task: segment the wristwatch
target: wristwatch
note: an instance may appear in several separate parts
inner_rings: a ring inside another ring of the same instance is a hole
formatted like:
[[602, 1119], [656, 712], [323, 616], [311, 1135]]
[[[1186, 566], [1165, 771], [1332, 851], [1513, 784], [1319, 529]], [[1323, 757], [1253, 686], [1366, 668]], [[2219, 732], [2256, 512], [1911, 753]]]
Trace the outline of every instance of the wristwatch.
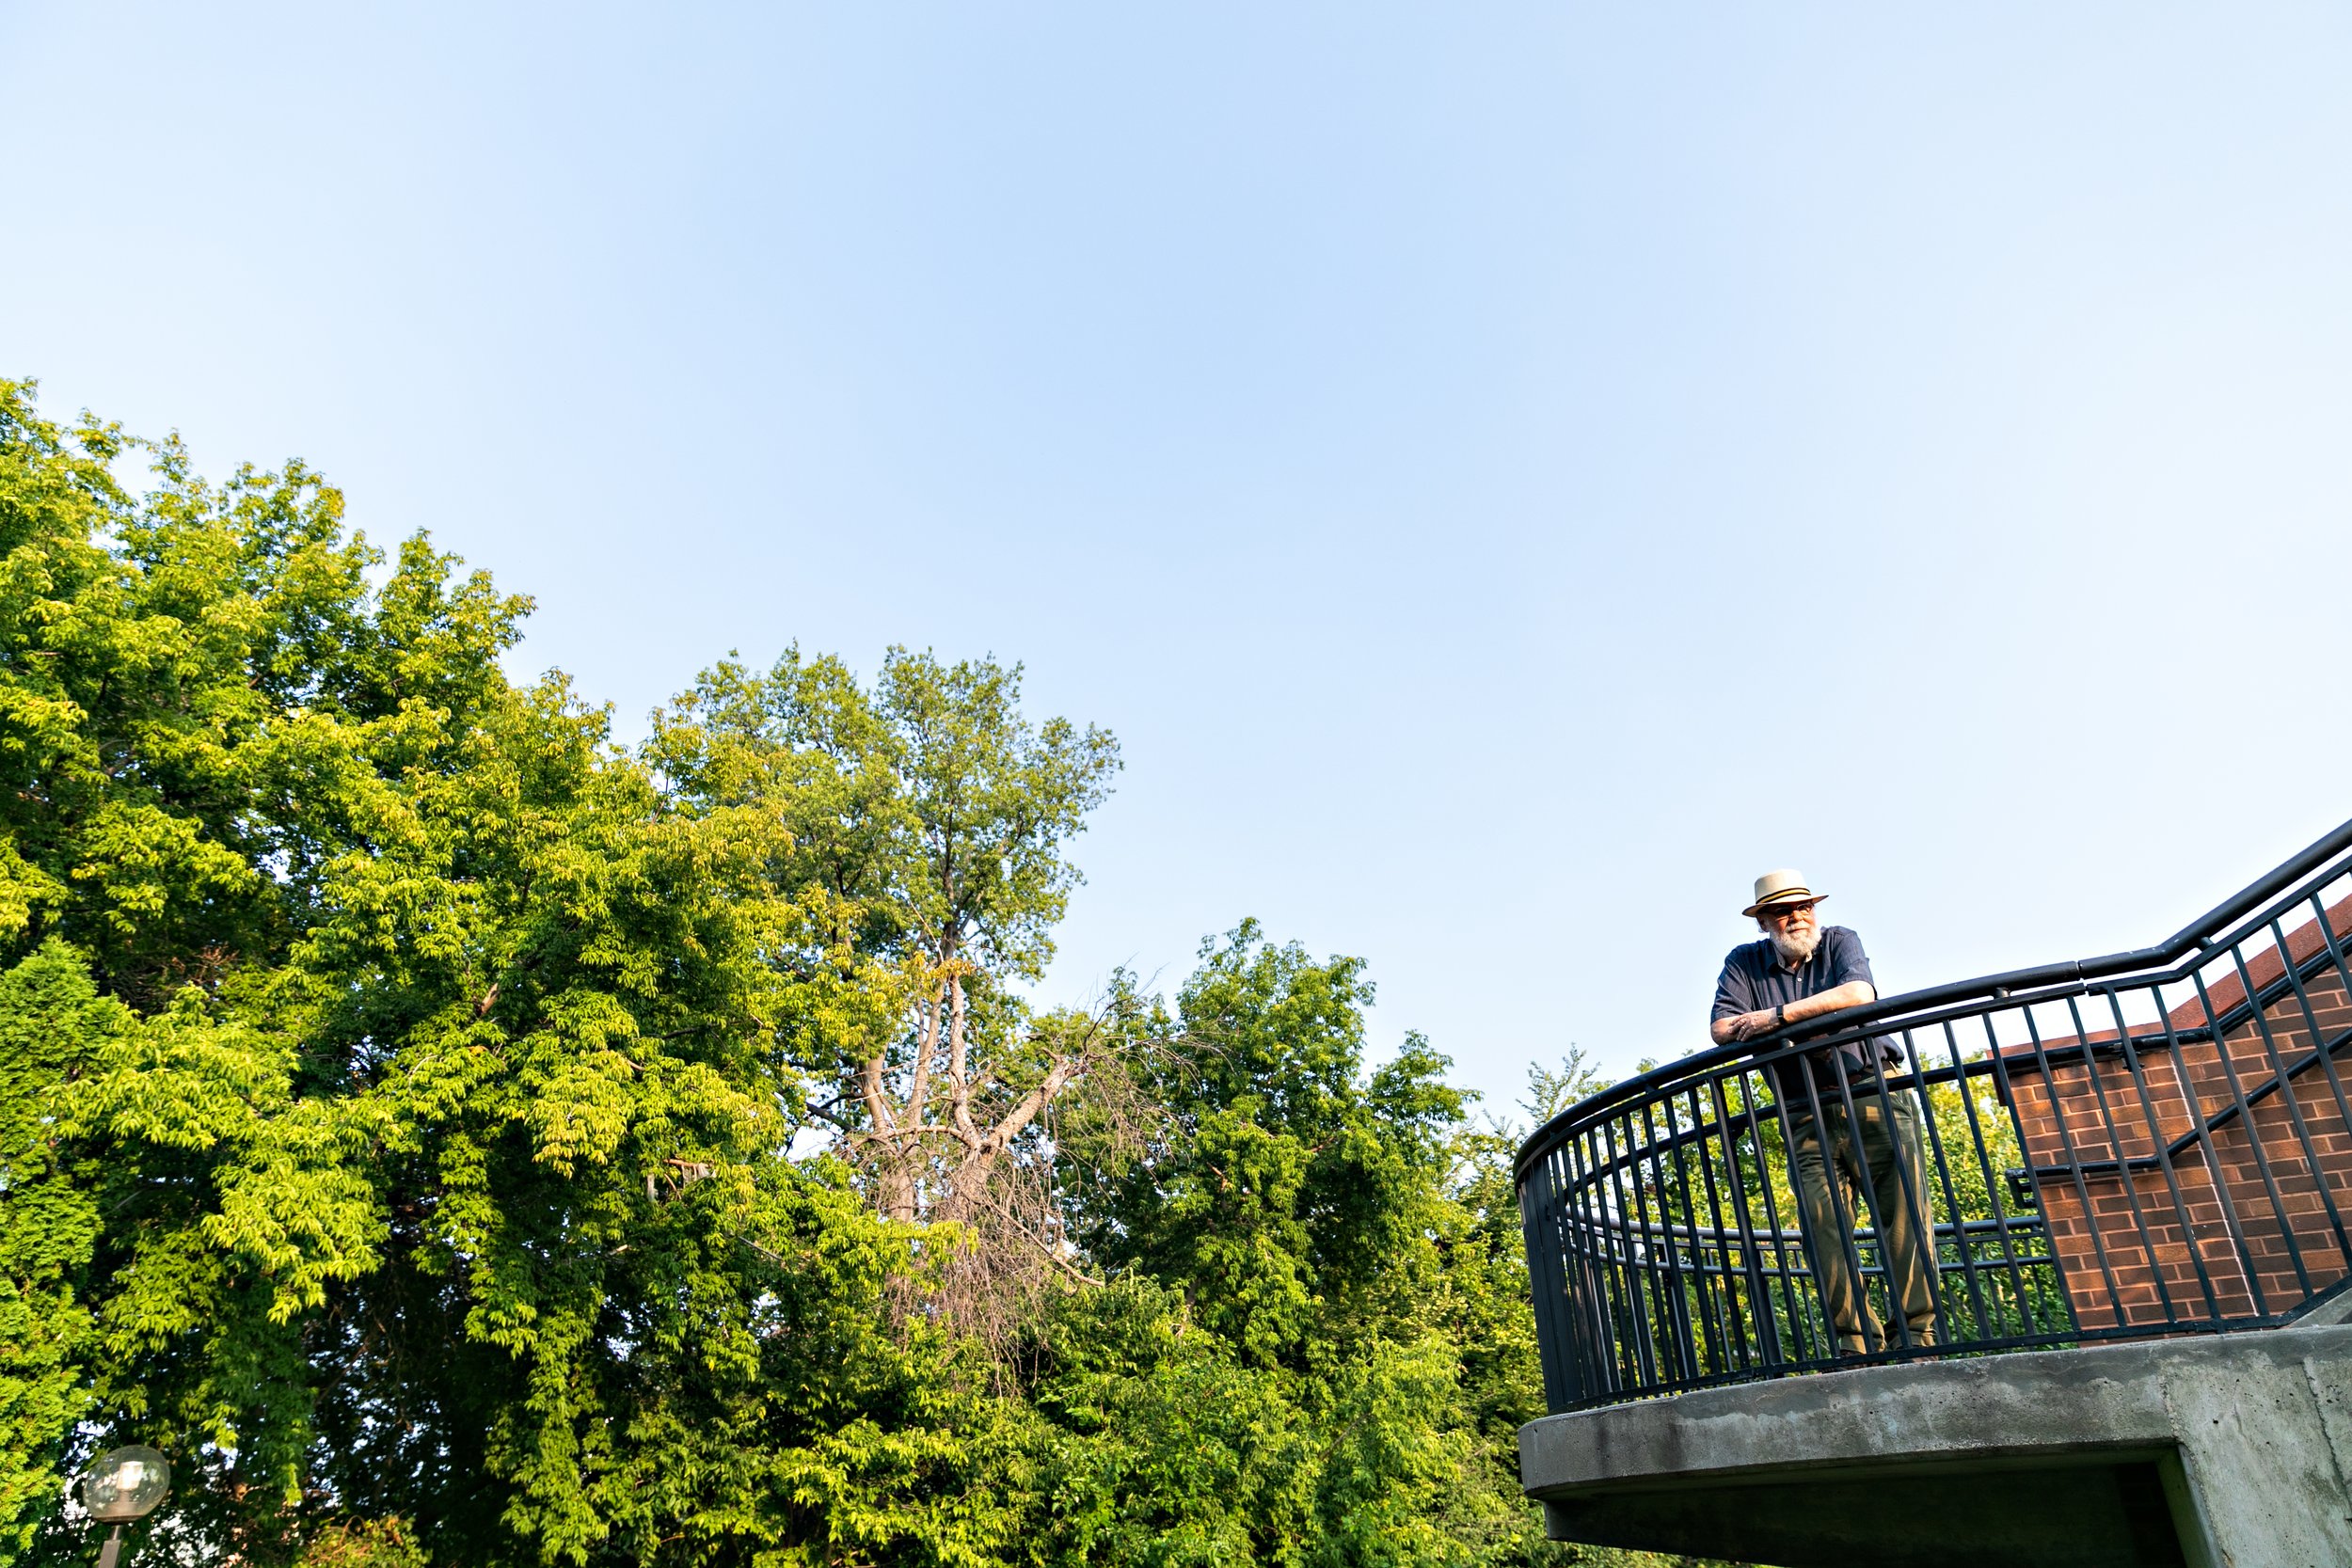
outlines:
[[1774, 1028], [1784, 1027], [1786, 1023], [1785, 1004], [1776, 1004], [1774, 1010]]

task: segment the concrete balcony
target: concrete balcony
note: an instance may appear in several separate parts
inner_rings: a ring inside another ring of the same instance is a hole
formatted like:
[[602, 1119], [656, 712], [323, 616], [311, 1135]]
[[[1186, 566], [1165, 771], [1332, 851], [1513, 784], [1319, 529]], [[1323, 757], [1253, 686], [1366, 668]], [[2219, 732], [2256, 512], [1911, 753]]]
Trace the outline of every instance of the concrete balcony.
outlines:
[[[1887, 999], [1754, 1044], [1704, 1052], [1595, 1096], [1539, 1131], [1521, 1152], [1518, 1179], [1550, 1415], [1521, 1432], [1521, 1477], [1557, 1538], [1783, 1565], [2309, 1565], [2352, 1563], [2352, 1329], [2335, 1323], [2352, 1299], [2352, 823], [2163, 944]], [[1898, 1181], [1801, 1199], [1791, 1157], [1870, 1126], [1912, 1128]], [[1858, 1073], [1839, 1046], [1885, 1039], [1901, 1061]]]
[[1548, 1417], [1521, 1429], [1521, 1476], [1556, 1538], [1808, 1568], [1866, 1562], [1886, 1568], [2314, 1568], [2352, 1561], [2352, 1327], [2328, 1326], [1865, 1368]]

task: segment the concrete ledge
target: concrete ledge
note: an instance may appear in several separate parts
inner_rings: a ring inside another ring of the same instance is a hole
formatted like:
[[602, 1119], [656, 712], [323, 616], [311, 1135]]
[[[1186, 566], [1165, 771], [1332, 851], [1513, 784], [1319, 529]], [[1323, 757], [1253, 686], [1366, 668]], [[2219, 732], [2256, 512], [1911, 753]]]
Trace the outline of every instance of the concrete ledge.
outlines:
[[2352, 1561], [2352, 1497], [2344, 1458], [2352, 1455], [2352, 1326], [2314, 1326], [1867, 1369], [1702, 1391], [1537, 1420], [1520, 1431], [1521, 1479], [1561, 1538], [1764, 1560], [1798, 1568], [1871, 1554], [1881, 1568], [1974, 1561], [2310, 1567]]
[[2154, 1346], [2141, 1343], [1858, 1370], [1706, 1390], [1541, 1419], [1520, 1430], [1522, 1484], [1537, 1495], [1564, 1486], [1876, 1460], [1891, 1455], [1982, 1458], [2105, 1447], [2164, 1448], [2173, 1441]]

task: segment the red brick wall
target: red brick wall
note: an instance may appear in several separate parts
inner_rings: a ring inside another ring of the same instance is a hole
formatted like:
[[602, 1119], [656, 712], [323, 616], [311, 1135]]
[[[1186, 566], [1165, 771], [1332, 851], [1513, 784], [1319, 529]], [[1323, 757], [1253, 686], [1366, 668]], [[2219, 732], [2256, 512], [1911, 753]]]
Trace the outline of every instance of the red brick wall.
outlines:
[[[2169, 1048], [2161, 1025], [2134, 1026], [2121, 1051], [2115, 1030], [2045, 1038], [2002, 1052], [2029, 1164], [2036, 1167], [2042, 1212], [2082, 1328], [2159, 1324], [2171, 1316], [2198, 1319], [2273, 1315], [2290, 1310], [2352, 1271], [2352, 1136], [2344, 1109], [2352, 1097], [2352, 1050], [2332, 1060], [2336, 1078], [2316, 1064], [2209, 1134], [2210, 1152], [2194, 1143], [2172, 1157], [2172, 1184], [2159, 1169], [2079, 1173], [2064, 1167], [2146, 1158], [2264, 1085], [2314, 1048], [2313, 1017], [2321, 1038], [2335, 1040], [2352, 1026], [2352, 1000], [2332, 962], [2305, 982], [2312, 1011], [2292, 992], [2222, 1037]], [[2243, 1002], [2247, 990], [2226, 951], [2203, 966], [2204, 997], [2188, 982], [2166, 988], [2161, 999], [2173, 1030], [2200, 1029]], [[2316, 920], [2289, 932], [2290, 950], [2298, 964], [2324, 947]], [[2257, 993], [2285, 972], [2275, 948], [2248, 960]], [[2352, 927], [2352, 898], [2328, 911], [2340, 936]], [[2308, 1157], [2295, 1123], [2297, 1112], [2316, 1160]], [[2082, 1044], [2109, 1046], [2084, 1058]]]

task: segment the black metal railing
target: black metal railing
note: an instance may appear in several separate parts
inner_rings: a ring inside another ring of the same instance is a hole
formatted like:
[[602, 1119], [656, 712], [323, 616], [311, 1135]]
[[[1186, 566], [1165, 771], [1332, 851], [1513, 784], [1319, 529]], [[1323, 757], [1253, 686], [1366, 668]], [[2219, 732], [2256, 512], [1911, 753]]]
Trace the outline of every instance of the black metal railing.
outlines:
[[[1990, 1353], [2116, 1338], [2279, 1325], [2346, 1287], [2352, 1264], [2352, 1107], [2339, 1057], [2352, 1042], [2352, 822], [2156, 947], [1994, 975], [1898, 996], [1669, 1063], [1589, 1098], [1541, 1127], [1520, 1149], [1518, 1176], [1548, 1401], [1553, 1411], [1868, 1361]], [[1807, 1180], [1843, 1148], [1880, 1159], [1879, 1180]], [[1892, 1045], [1873, 1072], [1871, 1040]]]

